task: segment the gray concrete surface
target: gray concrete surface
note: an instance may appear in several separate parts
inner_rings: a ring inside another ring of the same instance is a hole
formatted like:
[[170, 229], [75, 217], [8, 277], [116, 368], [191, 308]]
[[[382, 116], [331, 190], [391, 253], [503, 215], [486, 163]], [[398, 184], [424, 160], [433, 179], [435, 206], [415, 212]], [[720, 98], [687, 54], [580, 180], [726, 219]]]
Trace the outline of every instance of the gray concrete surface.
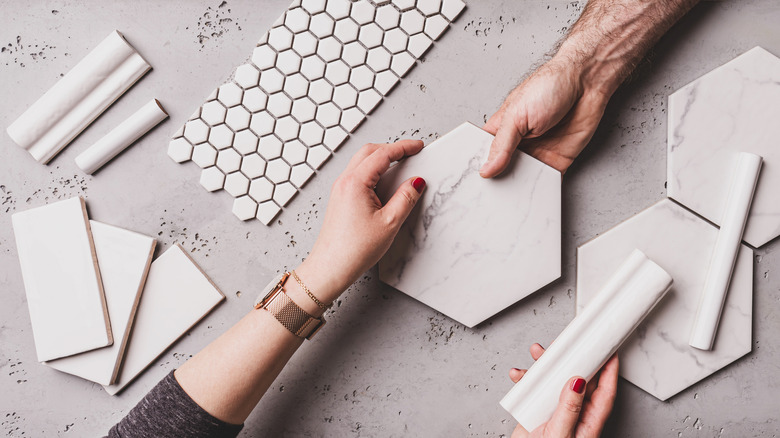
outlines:
[[[294, 266], [305, 256], [320, 228], [330, 186], [349, 158], [365, 142], [411, 137], [429, 140], [466, 120], [480, 123], [495, 110], [508, 90], [531, 68], [578, 17], [584, 1], [474, 1], [434, 48], [269, 228], [256, 221], [241, 223], [231, 214], [229, 195], [208, 193], [199, 186], [196, 166], [174, 164], [165, 154], [168, 137], [250, 51], [255, 42], [285, 8], [288, 0], [242, 1], [236, 0], [97, 2], [1, 0], [0, 9], [0, 125], [5, 127], [110, 31], [119, 28], [155, 68], [46, 167], [39, 164], [0, 134], [0, 431], [5, 436], [94, 436], [107, 432], [162, 376], [198, 351], [246, 312], [259, 289], [279, 270]], [[563, 276], [559, 280], [474, 329], [467, 329], [379, 282], [373, 269], [344, 295], [323, 332], [296, 355], [247, 422], [243, 436], [509, 436], [515, 422], [497, 403], [509, 388], [508, 369], [532, 364], [526, 348], [536, 340], [547, 345], [574, 316], [575, 247], [665, 196], [666, 96], [677, 88], [757, 44], [780, 56], [780, 7], [776, 0], [744, 0], [701, 3], [661, 41], [634, 79], [615, 96], [593, 141], [564, 179]], [[229, 298], [169, 350], [124, 393], [111, 398], [98, 386], [37, 364], [10, 219], [12, 213], [76, 194], [86, 197], [91, 217], [159, 237], [161, 251], [176, 241], [186, 247]], [[617, 405], [605, 435], [623, 437], [776, 436], [780, 431], [780, 351], [776, 337], [780, 329], [780, 246], [776, 240], [755, 252], [754, 352], [664, 403], [621, 380]], [[92, 178], [79, 173], [72, 159], [152, 96], [160, 98], [172, 117]]]

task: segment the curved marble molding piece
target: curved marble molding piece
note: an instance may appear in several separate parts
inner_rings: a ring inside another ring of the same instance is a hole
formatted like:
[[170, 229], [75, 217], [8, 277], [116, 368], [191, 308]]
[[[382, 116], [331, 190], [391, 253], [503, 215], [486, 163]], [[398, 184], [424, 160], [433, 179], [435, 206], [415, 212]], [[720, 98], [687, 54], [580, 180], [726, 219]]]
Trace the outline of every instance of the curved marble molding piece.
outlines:
[[763, 159], [758, 155], [742, 152], [737, 160], [736, 169], [727, 198], [726, 207], [707, 273], [689, 343], [693, 347], [707, 351], [712, 348], [734, 266], [737, 257], [755, 188]]
[[780, 204], [776, 199], [776, 188], [780, 186], [780, 151], [777, 144], [780, 134], [780, 62], [778, 58], [762, 48], [757, 47], [699, 78], [669, 96], [667, 176], [669, 196], [715, 224], [721, 224], [734, 165], [739, 152], [749, 152], [762, 156], [764, 164], [742, 240], [757, 248], [780, 235]]
[[688, 342], [712, 252], [718, 233], [718, 229], [669, 199], [664, 199], [578, 248], [577, 255], [577, 312], [582, 312], [595, 297], [611, 273], [634, 248], [641, 250], [674, 278], [674, 284], [667, 296], [620, 349], [620, 376], [661, 400], [666, 400], [724, 367], [751, 351], [752, 325], [752, 293], [753, 275], [752, 250], [741, 244], [715, 342], [710, 352], [689, 347]]
[[116, 380], [126, 347], [136, 311], [146, 279], [156, 244], [156, 239], [134, 232], [91, 220], [90, 224], [108, 308], [113, 336], [115, 340], [112, 346], [54, 360], [44, 363], [53, 368], [104, 385], [109, 385]]
[[37, 161], [46, 164], [74, 138], [150, 69], [152, 68], [118, 31], [114, 31], [107, 37], [7, 128], [8, 135], [20, 146], [28, 151]]
[[634, 250], [609, 278], [597, 294], [564, 330], [500, 402], [526, 430], [531, 431], [550, 419], [557, 406], [562, 389], [568, 380], [578, 375], [589, 381], [651, 311], [670, 289], [673, 279], [669, 274], [638, 250]]
[[387, 201], [402, 181], [413, 176], [423, 176], [428, 184], [425, 191], [385, 256], [379, 262], [380, 280], [469, 327], [473, 327], [561, 276], [561, 173], [522, 152], [516, 152], [508, 169], [499, 179], [483, 179], [477, 172], [488, 152], [493, 136], [470, 123], [465, 123], [428, 145], [417, 155], [407, 159], [388, 171], [377, 186], [377, 194], [383, 202]]
[[167, 153], [176, 162], [192, 161], [202, 169], [201, 184], [209, 191], [224, 190], [234, 198], [233, 213], [241, 220], [257, 219], [268, 225], [377, 106], [443, 34], [465, 7], [463, 0], [295, 0], [256, 45], [248, 62], [236, 68], [232, 78], [212, 93], [201, 107], [173, 137]]
[[146, 104], [89, 148], [76, 157], [75, 161], [77, 166], [87, 174], [92, 174], [109, 161], [169, 116], [157, 99], [153, 99]]

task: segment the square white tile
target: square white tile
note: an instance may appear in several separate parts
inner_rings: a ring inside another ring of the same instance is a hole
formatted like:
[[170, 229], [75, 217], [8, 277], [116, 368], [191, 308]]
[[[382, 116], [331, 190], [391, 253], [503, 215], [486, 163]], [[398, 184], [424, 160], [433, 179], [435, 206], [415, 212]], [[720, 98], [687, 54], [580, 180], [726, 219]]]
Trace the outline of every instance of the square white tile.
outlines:
[[47, 361], [111, 345], [113, 341], [102, 283], [84, 200], [77, 197], [14, 214], [12, 220], [30, 316], [38, 361]]
[[137, 308], [152, 259], [156, 242], [154, 238], [99, 222], [90, 221], [91, 228], [105, 293], [113, 335], [115, 340], [112, 346], [46, 362], [52, 368], [107, 386], [115, 381], [125, 350]]
[[178, 339], [189, 330], [226, 297], [211, 280], [179, 245], [174, 245], [157, 258], [151, 265], [131, 333], [131, 335], [117, 382], [104, 388], [112, 396], [121, 390], [141, 373]]

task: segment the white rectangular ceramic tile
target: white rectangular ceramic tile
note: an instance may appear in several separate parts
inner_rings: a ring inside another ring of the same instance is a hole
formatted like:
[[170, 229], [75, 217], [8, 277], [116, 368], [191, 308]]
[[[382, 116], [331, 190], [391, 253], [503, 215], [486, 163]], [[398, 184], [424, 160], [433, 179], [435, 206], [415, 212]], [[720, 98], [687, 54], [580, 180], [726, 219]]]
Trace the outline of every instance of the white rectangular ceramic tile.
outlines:
[[112, 336], [103, 288], [84, 201], [77, 197], [14, 214], [12, 220], [26, 293], [38, 361], [47, 361], [111, 345]]
[[[399, 4], [366, 0], [323, 0], [318, 2], [293, 2], [257, 44], [248, 63], [237, 67], [232, 79], [209, 97], [201, 110], [176, 133], [169, 147], [169, 155], [177, 162], [193, 161], [204, 170], [203, 185], [213, 192], [222, 188], [236, 199], [245, 195], [243, 182], [240, 190], [227, 190], [235, 185], [218, 183], [221, 179], [215, 172], [231, 173], [218, 164], [213, 170], [217, 151], [233, 148], [243, 156], [257, 151], [261, 159], [269, 163], [264, 175], [253, 170], [258, 166], [243, 166], [238, 170], [251, 181], [266, 177], [278, 187], [273, 196], [275, 203], [256, 206], [258, 217], [267, 224], [294, 195], [288, 190], [298, 191], [312, 175], [304, 171], [284, 172], [284, 179], [279, 179], [272, 161], [281, 157], [290, 166], [300, 165], [298, 150], [288, 154], [287, 149], [302, 144], [309, 149], [306, 161], [311, 168], [318, 169], [330, 155], [326, 150], [335, 151], [375, 108], [445, 30], [466, 5], [460, 0], [411, 0]], [[258, 198], [251, 194], [251, 182], [249, 197], [234, 205], [234, 213], [243, 220], [252, 217], [250, 201], [264, 202], [272, 197]]]
[[117, 382], [104, 388], [113, 396], [134, 379], [172, 344], [199, 321], [220, 302], [225, 299], [224, 295], [180, 246], [176, 245], [170, 248], [152, 263], [137, 312], [123, 364]]
[[45, 164], [51, 159], [151, 68], [151, 67], [125, 39], [118, 31], [114, 31], [53, 86], [13, 123], [7, 129], [9, 136], [20, 146], [27, 150], [38, 161]]
[[130, 331], [152, 258], [156, 242], [154, 238], [95, 221], [90, 222], [95, 248], [104, 288], [111, 326], [115, 341], [112, 346], [47, 362], [52, 368], [90, 380], [103, 385], [109, 385], [115, 381], [126, 346]]

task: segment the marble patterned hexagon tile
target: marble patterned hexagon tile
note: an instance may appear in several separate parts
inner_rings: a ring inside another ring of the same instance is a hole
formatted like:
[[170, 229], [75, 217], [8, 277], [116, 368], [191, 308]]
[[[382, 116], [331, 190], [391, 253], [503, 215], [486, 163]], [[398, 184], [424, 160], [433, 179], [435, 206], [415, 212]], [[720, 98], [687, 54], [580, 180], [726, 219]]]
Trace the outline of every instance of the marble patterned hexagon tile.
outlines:
[[295, 0], [257, 44], [248, 63], [238, 67], [229, 81], [216, 89], [207, 100], [174, 135], [167, 153], [177, 163], [192, 161], [202, 169], [199, 183], [210, 192], [223, 190], [235, 198], [232, 211], [241, 221], [256, 218], [268, 225], [327, 160], [444, 32], [465, 7], [463, 0], [356, 0]]

